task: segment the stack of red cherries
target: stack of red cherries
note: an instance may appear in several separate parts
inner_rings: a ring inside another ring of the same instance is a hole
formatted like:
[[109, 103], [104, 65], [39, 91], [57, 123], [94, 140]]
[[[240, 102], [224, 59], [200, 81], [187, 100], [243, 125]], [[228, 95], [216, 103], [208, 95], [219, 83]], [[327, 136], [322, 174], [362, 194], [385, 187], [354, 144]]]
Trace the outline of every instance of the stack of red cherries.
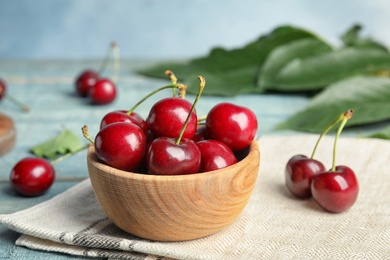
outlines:
[[168, 71], [165, 73], [170, 76], [172, 84], [159, 89], [146, 96], [143, 100], [160, 90], [167, 88], [179, 89], [179, 95], [161, 99], [154, 104], [145, 120], [133, 110], [137, 105], [128, 111], [122, 110], [109, 112], [102, 118], [99, 131], [93, 140], [89, 137], [86, 126], [83, 127], [84, 136], [94, 145], [96, 154], [99, 160], [112, 167], [130, 172], [145, 173], [155, 175], [183, 175], [210, 171], [224, 168], [237, 162], [237, 154], [248, 148], [256, 136], [258, 124], [257, 119], [253, 111], [245, 107], [225, 102], [215, 105], [209, 112], [204, 120], [197, 116], [195, 107], [205, 85], [205, 79], [201, 76], [197, 77], [200, 82], [199, 91], [193, 103], [189, 102], [184, 96], [186, 86], [178, 84], [172, 72]]

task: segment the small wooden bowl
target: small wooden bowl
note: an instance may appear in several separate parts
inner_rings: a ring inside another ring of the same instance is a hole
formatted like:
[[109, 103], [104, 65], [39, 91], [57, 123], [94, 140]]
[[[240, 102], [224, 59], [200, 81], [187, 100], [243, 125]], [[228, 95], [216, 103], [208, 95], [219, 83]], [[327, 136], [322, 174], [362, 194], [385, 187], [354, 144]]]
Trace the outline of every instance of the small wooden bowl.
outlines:
[[129, 233], [147, 239], [162, 241], [182, 241], [200, 238], [218, 232], [233, 222], [245, 207], [255, 185], [260, 165], [260, 150], [257, 142], [253, 141], [245, 158], [233, 165], [219, 170], [197, 174], [169, 176], [162, 176], [150, 175], [128, 172], [116, 169], [99, 162], [95, 154], [93, 145], [90, 147], [87, 156], [89, 176], [97, 199], [101, 207], [108, 217], [116, 226]]
[[3, 114], [0, 114], [0, 156], [5, 154], [9, 152], [15, 146], [16, 138], [16, 131], [13, 120], [9, 117]]

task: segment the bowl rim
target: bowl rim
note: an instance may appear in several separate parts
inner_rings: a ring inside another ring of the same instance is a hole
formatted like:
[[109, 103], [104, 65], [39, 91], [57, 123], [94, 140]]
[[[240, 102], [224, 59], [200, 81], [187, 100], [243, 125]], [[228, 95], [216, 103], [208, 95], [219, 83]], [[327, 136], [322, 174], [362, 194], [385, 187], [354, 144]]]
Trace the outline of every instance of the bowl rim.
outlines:
[[[123, 170], [117, 169], [101, 162], [97, 158], [95, 154], [95, 150], [94, 145], [90, 145], [88, 149], [87, 156], [87, 161], [91, 163], [95, 167], [101, 171], [107, 174], [114, 175], [118, 177], [134, 180], [144, 180], [142, 181], [151, 180], [155, 181], [158, 180], [164, 181], [171, 180], [179, 181], [181, 180], [196, 179], [209, 178], [216, 175], [220, 174], [228, 169], [237, 168], [244, 164], [248, 164], [248, 161], [254, 158], [258, 158], [260, 164], [260, 150], [259, 145], [257, 140], [253, 140], [249, 148], [248, 154], [241, 160], [234, 164], [227, 167], [216, 170], [205, 172], [191, 174], [179, 175], [156, 175], [141, 173], [131, 172]], [[91, 172], [89, 169], [89, 175]]]

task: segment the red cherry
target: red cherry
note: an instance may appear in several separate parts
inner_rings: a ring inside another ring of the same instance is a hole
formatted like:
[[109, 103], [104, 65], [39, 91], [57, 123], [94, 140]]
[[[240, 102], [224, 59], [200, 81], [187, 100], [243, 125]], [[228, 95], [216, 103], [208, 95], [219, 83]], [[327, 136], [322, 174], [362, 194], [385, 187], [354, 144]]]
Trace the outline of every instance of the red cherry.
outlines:
[[101, 105], [111, 103], [116, 97], [116, 93], [117, 93], [115, 84], [109, 79], [107, 78], [102, 78], [97, 81], [94, 86], [90, 89], [89, 94], [93, 103], [96, 104]]
[[336, 213], [342, 212], [350, 208], [355, 202], [358, 196], [359, 188], [357, 179], [352, 169], [346, 166], [336, 166], [336, 154], [337, 142], [342, 130], [349, 119], [354, 115], [354, 109], [350, 109], [340, 115], [333, 125], [340, 121], [341, 122], [335, 137], [333, 149], [333, 161], [331, 170], [322, 172], [312, 178], [311, 188], [311, 192], [315, 201], [324, 209], [329, 212]]
[[206, 120], [206, 131], [208, 139], [214, 139], [222, 142], [229, 146], [234, 151], [242, 150], [250, 145], [255, 137], [257, 132], [258, 122], [255, 114], [248, 108], [229, 103], [224, 102], [218, 104], [211, 109], [208, 114]]
[[193, 138], [191, 139], [196, 143], [198, 142], [206, 139], [206, 126], [204, 125], [199, 125], [197, 129]]
[[99, 74], [96, 71], [92, 70], [85, 70], [78, 76], [75, 82], [76, 92], [82, 97], [87, 97], [91, 88], [95, 85], [99, 78]]
[[201, 163], [200, 172], [206, 172], [224, 168], [231, 165], [236, 163], [237, 159], [231, 149], [225, 144], [216, 140], [204, 140], [196, 143], [201, 153]]
[[149, 149], [150, 145], [155, 138], [156, 140], [156, 136], [149, 130], [146, 132], [147, 144], [147, 150]]
[[12, 188], [18, 193], [25, 196], [38, 196], [46, 192], [51, 186], [54, 181], [55, 177], [55, 171], [51, 164], [47, 161], [41, 158], [32, 158], [28, 157], [21, 160], [14, 166], [11, 172], [10, 176], [10, 180]]
[[0, 100], [2, 100], [3, 99], [5, 95], [7, 90], [7, 86], [5, 82], [5, 81], [0, 78]]
[[307, 198], [311, 197], [311, 182], [312, 178], [320, 172], [325, 171], [325, 167], [320, 161], [313, 159], [309, 158], [304, 155], [294, 155], [288, 162], [285, 169], [285, 179], [286, 185], [292, 194], [300, 198]]
[[155, 138], [155, 137], [151, 131], [149, 129], [146, 133], [146, 153], [141, 164], [140, 169], [140, 173], [148, 173], [147, 168], [147, 153], [152, 142]]
[[[191, 109], [192, 105], [190, 102], [185, 99], [176, 97], [170, 97], [161, 100], [155, 103], [152, 107], [148, 116], [146, 120], [148, 127], [157, 137], [162, 136], [174, 138], [178, 137], [182, 128]], [[197, 127], [197, 118], [195, 110], [191, 115], [187, 126], [184, 133], [183, 138], [192, 139], [196, 131]]]
[[94, 143], [96, 155], [101, 161], [110, 166], [119, 169], [127, 171], [136, 171], [139, 167], [142, 161], [146, 151], [146, 136], [139, 126], [132, 123], [122, 122], [115, 122], [117, 123], [112, 123], [101, 129], [96, 136]]
[[352, 169], [346, 166], [340, 165], [342, 166], [336, 166], [335, 171], [326, 171], [321, 173], [317, 175], [312, 178], [311, 189], [312, 194], [315, 201], [324, 209], [329, 212], [334, 213], [340, 213], [349, 209], [355, 202], [357, 198], [359, 190], [359, 187], [357, 179]]
[[180, 142], [180, 144], [176, 144], [176, 138], [158, 137], [150, 145], [147, 156], [147, 166], [149, 174], [160, 175], [181, 175], [197, 173], [199, 171], [201, 160], [201, 156], [200, 151], [197, 146], [192, 140], [183, 138]]
[[146, 134], [148, 130], [146, 122], [139, 114], [135, 112], [131, 112], [130, 116], [129, 114], [128, 116], [127, 111], [123, 110], [116, 110], [118, 111], [113, 111], [108, 113], [102, 118], [100, 126], [100, 129], [109, 124], [117, 122], [125, 122], [137, 124]]

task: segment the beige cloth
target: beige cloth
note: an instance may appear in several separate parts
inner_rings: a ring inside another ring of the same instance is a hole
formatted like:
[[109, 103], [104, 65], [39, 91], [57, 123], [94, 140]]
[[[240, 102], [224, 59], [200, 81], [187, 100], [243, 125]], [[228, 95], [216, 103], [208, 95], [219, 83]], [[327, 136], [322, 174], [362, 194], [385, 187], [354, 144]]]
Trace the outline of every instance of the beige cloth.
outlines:
[[[356, 173], [360, 184], [360, 192], [356, 203], [349, 211], [339, 214], [333, 214], [323, 211], [312, 199], [300, 200], [293, 197], [286, 189], [284, 182], [284, 167], [289, 158], [294, 155], [300, 153], [310, 156], [313, 147], [318, 136], [302, 134], [295, 136], [267, 136], [259, 138], [261, 153], [260, 172], [254, 192], [247, 206], [235, 222], [221, 232], [201, 239], [184, 242], [154, 242], [132, 236], [121, 231], [108, 221], [96, 202], [89, 180], [84, 181], [54, 198], [41, 204], [17, 213], [0, 216], [0, 223], [24, 234], [17, 241], [18, 245], [44, 250], [96, 257], [144, 259], [164, 259], [157, 256], [181, 259], [390, 259], [390, 142], [376, 139], [341, 138], [338, 143], [337, 164], [349, 165]], [[316, 158], [330, 168], [332, 159], [333, 136], [325, 136], [318, 149]]]

